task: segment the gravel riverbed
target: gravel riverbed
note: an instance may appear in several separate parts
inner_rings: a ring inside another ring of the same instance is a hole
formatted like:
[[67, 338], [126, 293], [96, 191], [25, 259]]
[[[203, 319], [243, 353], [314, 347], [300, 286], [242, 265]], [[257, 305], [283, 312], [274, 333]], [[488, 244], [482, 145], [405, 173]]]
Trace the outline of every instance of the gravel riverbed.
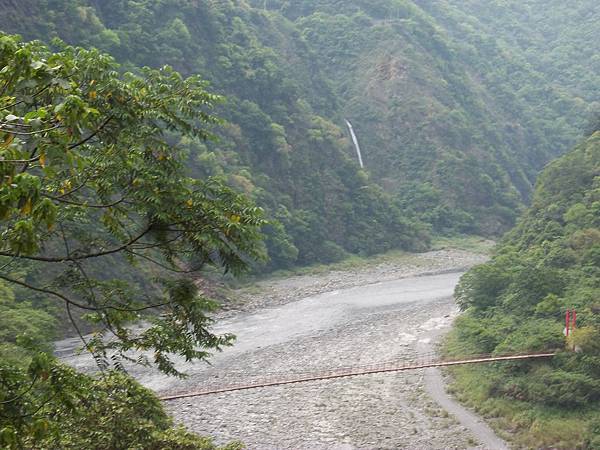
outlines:
[[[463, 270], [485, 260], [485, 256], [459, 250], [440, 250], [348, 271], [337, 271], [259, 282], [258, 288], [239, 290], [235, 309], [226, 311], [215, 324], [216, 332], [233, 332], [238, 338], [236, 345], [212, 357], [211, 365], [180, 362], [178, 366], [190, 375], [186, 380], [174, 380], [147, 369], [135, 369], [131, 372], [143, 383], [161, 394], [196, 390], [204, 386], [256, 380], [273, 375], [327, 370], [338, 367], [359, 366], [414, 357], [432, 350], [458, 313], [451, 294]], [[428, 371], [368, 375], [166, 401], [166, 406], [177, 422], [198, 433], [213, 436], [218, 444], [240, 439], [249, 449], [499, 449], [506, 448], [480, 420], [463, 410], [438, 387], [442, 380], [438, 371]], [[82, 369], [90, 366], [85, 355], [75, 357], [63, 343], [61, 354], [66, 361]]]
[[230, 317], [242, 311], [250, 311], [280, 305], [326, 292], [360, 286], [365, 286], [410, 277], [451, 272], [463, 272], [475, 265], [485, 262], [488, 258], [484, 254], [455, 249], [443, 249], [415, 254], [406, 254], [392, 260], [374, 264], [367, 264], [361, 267], [348, 270], [331, 270], [316, 274], [304, 274], [278, 279], [271, 279], [253, 284], [251, 288], [241, 289], [232, 295], [236, 302], [226, 305], [226, 310], [221, 313], [220, 317]]

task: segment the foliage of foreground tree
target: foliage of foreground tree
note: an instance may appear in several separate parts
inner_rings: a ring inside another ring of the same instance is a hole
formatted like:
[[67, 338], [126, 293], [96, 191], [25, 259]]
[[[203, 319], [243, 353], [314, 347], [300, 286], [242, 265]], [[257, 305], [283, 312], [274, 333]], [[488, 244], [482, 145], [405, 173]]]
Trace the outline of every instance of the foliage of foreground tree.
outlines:
[[[160, 70], [143, 69], [141, 75], [120, 74], [112, 58], [96, 51], [59, 45], [61, 51], [53, 52], [38, 42], [21, 43], [17, 38], [0, 34], [0, 280], [21, 299], [28, 298], [36, 305], [60, 304], [77, 330], [80, 316], [92, 323], [96, 333], [88, 340], [79, 335], [102, 369], [121, 368], [123, 359], [157, 366], [163, 373], [180, 375], [169, 355], [178, 354], [188, 361], [206, 358], [210, 352], [232, 343], [232, 335], [217, 336], [208, 331], [208, 313], [216, 305], [201, 296], [187, 274], [210, 264], [235, 272], [243, 269], [248, 260], [260, 257], [259, 228], [263, 223], [260, 210], [215, 179], [195, 180], [185, 175], [186, 152], [170, 144], [178, 134], [193, 139], [207, 139], [206, 126], [216, 121], [207, 111], [219, 98], [206, 92], [204, 84], [196, 77], [185, 79], [168, 67]], [[41, 436], [59, 413], [47, 411], [63, 385], [71, 386], [74, 375], [41, 354], [35, 354], [27, 369], [13, 369], [4, 360], [0, 370], [0, 440], [19, 442], [16, 436], [27, 427], [27, 433]], [[140, 280], [153, 289], [143, 289], [126, 274], [128, 265], [156, 266], [157, 278]], [[143, 331], [132, 331], [127, 325], [143, 319], [149, 324]], [[49, 389], [48, 397], [30, 395]], [[54, 416], [34, 421], [43, 412]], [[89, 407], [93, 402], [84, 401], [80, 406]], [[74, 407], [74, 402], [66, 402], [65, 408]], [[105, 390], [113, 393], [107, 380]]]
[[[30, 372], [44, 367], [39, 376], [48, 378], [43, 382], [32, 382], [10, 399], [6, 399], [0, 410], [0, 448], [29, 449], [46, 449], [101, 450], [112, 449], [189, 450], [217, 450], [211, 439], [195, 435], [180, 427], [174, 427], [171, 420], [154, 394], [123, 373], [111, 372], [98, 379], [81, 374], [42, 355], [35, 358], [36, 369], [30, 368]], [[6, 385], [23, 385], [23, 374], [14, 370], [10, 372], [3, 371], [2, 383]], [[221, 450], [241, 450], [240, 443], [231, 443]], [[22, 415], [25, 406], [35, 408], [33, 416]]]

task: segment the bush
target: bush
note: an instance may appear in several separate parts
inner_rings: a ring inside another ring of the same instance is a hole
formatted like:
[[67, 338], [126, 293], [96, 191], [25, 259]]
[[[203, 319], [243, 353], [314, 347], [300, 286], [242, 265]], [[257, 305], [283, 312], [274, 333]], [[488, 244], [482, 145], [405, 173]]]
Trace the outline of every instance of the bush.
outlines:
[[583, 352], [595, 355], [600, 355], [600, 330], [591, 326], [584, 326], [586, 327], [579, 328], [573, 331], [569, 338], [569, 344], [577, 348]]
[[325, 241], [322, 245], [319, 257], [320, 262], [327, 263], [333, 263], [338, 262], [346, 258], [348, 255], [342, 247], [331, 241]]
[[[72, 450], [86, 449], [91, 450], [117, 449], [188, 450], [217, 450], [210, 439], [194, 435], [179, 427], [175, 427], [156, 395], [125, 374], [112, 371], [97, 379], [78, 373], [47, 356], [41, 354], [34, 358], [27, 371], [0, 364], [0, 447], [8, 449], [45, 448]], [[228, 450], [240, 450], [243, 446], [234, 443], [224, 448]]]
[[589, 424], [589, 434], [591, 437], [588, 443], [588, 450], [600, 450], [600, 416], [598, 416]]
[[541, 377], [532, 379], [528, 385], [528, 397], [533, 401], [553, 406], [568, 407], [587, 406], [595, 399], [600, 398], [600, 383], [596, 380], [586, 375], [560, 370], [555, 370], [542, 375]]

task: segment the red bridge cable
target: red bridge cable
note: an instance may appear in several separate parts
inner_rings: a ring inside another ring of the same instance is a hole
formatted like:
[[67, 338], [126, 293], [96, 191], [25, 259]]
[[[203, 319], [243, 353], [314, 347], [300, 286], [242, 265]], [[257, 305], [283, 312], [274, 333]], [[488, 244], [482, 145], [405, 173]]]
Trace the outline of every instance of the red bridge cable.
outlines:
[[260, 388], [293, 384], [315, 381], [352, 377], [372, 374], [396, 372], [428, 368], [503, 361], [510, 361], [553, 357], [557, 353], [541, 353], [504, 355], [471, 357], [470, 359], [454, 360], [443, 360], [426, 362], [398, 364], [388, 363], [358, 368], [343, 368], [296, 378], [266, 380], [245, 384], [216, 387], [201, 391], [183, 393], [160, 397], [160, 401], [170, 401], [179, 399]]

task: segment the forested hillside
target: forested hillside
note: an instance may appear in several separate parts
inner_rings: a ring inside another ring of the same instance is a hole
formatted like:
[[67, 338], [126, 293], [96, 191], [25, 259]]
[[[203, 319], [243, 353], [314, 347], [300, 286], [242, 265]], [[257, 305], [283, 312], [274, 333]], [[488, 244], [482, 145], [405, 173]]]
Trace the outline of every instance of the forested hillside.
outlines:
[[[420, 2], [430, 13], [446, 25], [448, 30], [455, 30], [456, 38], [469, 36], [475, 28], [480, 31], [479, 43], [485, 34], [496, 36], [496, 46], [504, 53], [508, 53], [526, 62], [530, 69], [545, 77], [556, 88], [567, 93], [579, 102], [582, 100], [592, 102], [598, 107], [597, 89], [600, 76], [600, 43], [597, 38], [600, 15], [596, 2], [589, 0], [568, 3], [557, 0], [532, 0], [527, 2], [512, 0], [434, 0]], [[471, 38], [471, 46], [477, 42]], [[542, 97], [537, 101], [547, 100]]]
[[[311, 46], [316, 50], [340, 100], [343, 114], [353, 120], [364, 142], [365, 160], [379, 182], [402, 199], [405, 208], [416, 213], [439, 230], [455, 229], [484, 233], [505, 231], [516, 216], [519, 203], [528, 199], [537, 172], [545, 163], [571, 146], [581, 132], [580, 126], [593, 99], [576, 96], [568, 89], [578, 82], [572, 77], [556, 82], [550, 69], [533, 65], [529, 61], [530, 48], [504, 45], [499, 30], [519, 19], [523, 28], [537, 29], [535, 16], [528, 22], [522, 19], [520, 6], [501, 2], [502, 14], [494, 14], [488, 9], [482, 15], [489, 18], [485, 25], [470, 16], [466, 2], [408, 1], [345, 1], [324, 0], [300, 2], [269, 1], [270, 8], [281, 12], [294, 21]], [[572, 34], [576, 34], [576, 19], [565, 21], [559, 10], [540, 6], [537, 14], [547, 14]], [[585, 64], [586, 56], [573, 54], [569, 67]], [[599, 32], [598, 25], [590, 22], [587, 35]], [[537, 55], [545, 55], [550, 49], [538, 48]], [[592, 48], [596, 45], [591, 38], [587, 45]], [[481, 9], [486, 9], [488, 2], [482, 2]]]
[[[251, 196], [267, 211], [267, 217], [275, 220], [264, 229], [269, 258], [267, 269], [340, 260], [346, 252], [370, 254], [394, 248], [426, 249], [427, 235], [398, 208], [391, 196], [370, 181], [354, 161], [349, 139], [341, 128], [330, 120], [337, 103], [319, 69], [313, 64], [314, 54], [290, 23], [281, 18], [268, 16], [243, 4], [231, 2], [195, 2], [179, 1], [134, 3], [126, 1], [95, 2], [73, 1], [49, 2], [45, 9], [36, 2], [26, 5], [21, 2], [0, 20], [0, 29], [21, 33], [26, 39], [58, 36], [68, 42], [109, 50], [129, 70], [145, 65], [157, 67], [167, 63], [185, 74], [199, 74], [209, 81], [212, 90], [226, 95], [226, 101], [217, 112], [227, 122], [213, 131], [220, 139], [188, 148], [191, 155], [190, 173], [198, 177], [212, 175], [225, 177], [229, 184]], [[29, 16], [26, 11], [40, 11]], [[49, 16], [41, 13], [50, 9]]]
[[[18, 38], [0, 32], [0, 415], [0, 447], [12, 449], [49, 448], [72, 449], [143, 448], [214, 448], [211, 442], [175, 428], [154, 395], [124, 373], [124, 362], [152, 365], [165, 374], [180, 375], [172, 359], [177, 354], [189, 361], [206, 359], [210, 352], [231, 345], [234, 336], [211, 334], [209, 313], [217, 307], [192, 282], [188, 274], [208, 265], [237, 274], [261, 256], [262, 211], [245, 196], [236, 192], [215, 176], [198, 179], [187, 176], [188, 155], [173, 143], [174, 139], [202, 142], [215, 118], [210, 113], [218, 97], [204, 90], [204, 82], [198, 77], [185, 78], [170, 68], [140, 70], [138, 74], [122, 73], [112, 57], [94, 50], [60, 45], [56, 52], [37, 42], [21, 42]], [[62, 327], [69, 322], [102, 373], [96, 379], [59, 363], [52, 355], [57, 317]], [[137, 270], [143, 264], [159, 268], [154, 273]], [[144, 330], [132, 331], [131, 323], [144, 321]], [[78, 325], [83, 321], [89, 325], [87, 331]]]
[[[456, 329], [448, 345], [450, 351], [458, 354], [491, 353], [577, 349], [576, 353], [566, 351], [549, 362], [537, 362], [461, 369], [458, 373], [457, 389], [461, 395], [484, 413], [496, 418], [496, 423], [501, 429], [513, 431], [519, 443], [527, 447], [580, 448], [600, 449], [600, 132], [596, 131], [572, 151], [546, 168], [539, 178], [531, 207], [499, 246], [491, 262], [472, 270], [463, 277], [456, 291], [457, 300], [466, 313], [458, 319]], [[577, 329], [566, 341], [563, 335], [566, 309], [575, 309], [577, 313]]]
[[[497, 427], [524, 445], [600, 449], [600, 133], [597, 121], [589, 121], [600, 109], [600, 10], [595, 1], [527, 0], [0, 0], [0, 446], [11, 448], [215, 448], [211, 441], [175, 428], [155, 397], [121, 372], [125, 363], [151, 364], [167, 375], [180, 375], [171, 357], [200, 361], [233, 342], [233, 335], [212, 335], [210, 314], [218, 306], [200, 293], [188, 274], [202, 270], [268, 272], [297, 266], [340, 261], [350, 254], [370, 255], [394, 249], [426, 250], [433, 235], [464, 233], [498, 237], [516, 225], [501, 242], [492, 261], [465, 274], [455, 294], [464, 312], [446, 346], [450, 354], [499, 353], [558, 349], [561, 353], [550, 362], [528, 362], [457, 369], [456, 393], [494, 419]], [[98, 380], [62, 365], [53, 358], [51, 341], [69, 323], [105, 374]], [[568, 340], [562, 336], [565, 309], [577, 309], [579, 327]], [[363, 150], [364, 170], [358, 163], [345, 120], [353, 123]], [[133, 333], [129, 325], [142, 321], [149, 326]]]
[[[4, 0], [0, 29], [22, 34], [25, 39], [59, 37], [68, 42], [109, 50], [128, 69], [169, 64], [186, 74], [197, 73], [209, 81], [213, 90], [228, 97], [218, 113], [228, 122], [214, 131], [221, 140], [190, 148], [194, 176], [221, 175], [232, 185], [254, 197], [274, 221], [265, 229], [270, 260], [262, 270], [338, 260], [347, 252], [369, 254], [396, 247], [424, 249], [428, 240], [419, 222], [430, 224], [434, 232], [501, 233], [510, 227], [523, 203], [527, 201], [538, 169], [575, 142], [582, 119], [592, 107], [590, 97], [579, 98], [568, 92], [570, 76], [555, 80], [551, 71], [528, 63], [527, 47], [508, 49], [498, 37], [497, 23], [464, 22], [470, 10], [447, 2], [412, 2], [407, 0], [286, 2], [278, 0], [247, 2], [222, 2], [167, 0], [151, 2], [68, 0], [14, 2]], [[359, 170], [343, 119], [353, 122], [364, 152], [366, 171]], [[505, 14], [520, 17], [517, 7], [506, 9]], [[567, 30], [576, 29], [575, 21], [562, 26]]]

